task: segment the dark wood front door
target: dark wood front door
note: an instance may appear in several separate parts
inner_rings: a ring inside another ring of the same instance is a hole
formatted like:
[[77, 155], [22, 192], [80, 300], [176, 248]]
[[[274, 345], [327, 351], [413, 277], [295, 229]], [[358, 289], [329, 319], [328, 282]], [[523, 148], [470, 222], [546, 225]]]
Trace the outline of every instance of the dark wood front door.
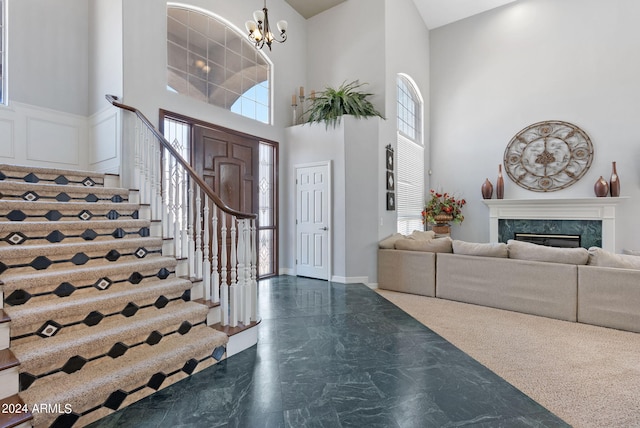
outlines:
[[225, 203], [231, 208], [240, 212], [257, 213], [258, 209], [258, 191], [257, 187], [259, 170], [259, 140], [197, 125], [194, 127], [193, 164], [197, 172]]

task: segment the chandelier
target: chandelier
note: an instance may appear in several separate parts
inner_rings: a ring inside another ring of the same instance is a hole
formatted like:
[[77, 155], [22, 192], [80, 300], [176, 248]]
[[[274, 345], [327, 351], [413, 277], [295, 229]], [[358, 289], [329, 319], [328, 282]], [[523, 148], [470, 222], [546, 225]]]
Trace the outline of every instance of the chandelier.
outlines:
[[271, 51], [271, 45], [274, 40], [279, 43], [283, 43], [287, 38], [286, 31], [287, 27], [287, 23], [284, 19], [277, 22], [277, 27], [280, 34], [280, 40], [276, 39], [269, 26], [268, 10], [267, 9], [265, 0], [263, 10], [256, 10], [253, 14], [253, 20], [248, 20], [245, 24], [246, 28], [249, 33], [249, 39], [253, 41], [257, 49], [261, 49], [266, 44]]

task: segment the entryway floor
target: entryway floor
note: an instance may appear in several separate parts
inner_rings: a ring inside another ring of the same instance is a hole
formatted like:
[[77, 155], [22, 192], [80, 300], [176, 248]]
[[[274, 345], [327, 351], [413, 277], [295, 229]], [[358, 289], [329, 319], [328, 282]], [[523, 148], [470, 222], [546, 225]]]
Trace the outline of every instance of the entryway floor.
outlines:
[[298, 277], [281, 276], [259, 282], [259, 341], [257, 345], [158, 392], [91, 425], [92, 428], [121, 427], [379, 427], [389, 428], [410, 427], [564, 427], [568, 425], [505, 381], [363, 284], [340, 284]]

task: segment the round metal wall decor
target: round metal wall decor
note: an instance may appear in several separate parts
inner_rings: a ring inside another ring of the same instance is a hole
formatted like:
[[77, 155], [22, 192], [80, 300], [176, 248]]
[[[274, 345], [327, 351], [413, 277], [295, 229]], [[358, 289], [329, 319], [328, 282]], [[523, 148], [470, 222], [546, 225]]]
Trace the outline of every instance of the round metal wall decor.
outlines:
[[504, 163], [507, 175], [518, 185], [529, 190], [539, 192], [551, 192], [566, 188], [577, 182], [590, 168], [593, 158], [593, 145], [585, 132], [575, 125], [560, 121], [543, 121], [529, 126], [517, 133], [508, 144], [504, 153]]

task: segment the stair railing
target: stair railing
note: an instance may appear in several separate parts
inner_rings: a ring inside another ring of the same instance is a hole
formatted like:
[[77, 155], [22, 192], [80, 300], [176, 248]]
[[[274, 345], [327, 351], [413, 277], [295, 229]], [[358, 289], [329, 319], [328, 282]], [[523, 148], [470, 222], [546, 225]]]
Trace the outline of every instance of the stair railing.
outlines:
[[240, 323], [247, 325], [257, 321], [257, 241], [256, 214], [239, 212], [227, 206], [202, 179], [176, 149], [138, 109], [118, 102], [118, 98], [112, 95], [106, 95], [106, 99], [114, 106], [127, 112], [124, 118], [123, 136], [132, 142], [122, 146], [130, 152], [128, 156], [123, 155], [122, 179], [131, 187], [139, 190], [141, 203], [149, 206], [152, 220], [162, 220], [164, 237], [173, 239], [174, 257], [188, 260], [188, 274], [191, 278], [202, 282], [204, 299], [221, 304], [221, 325], [235, 327]]

